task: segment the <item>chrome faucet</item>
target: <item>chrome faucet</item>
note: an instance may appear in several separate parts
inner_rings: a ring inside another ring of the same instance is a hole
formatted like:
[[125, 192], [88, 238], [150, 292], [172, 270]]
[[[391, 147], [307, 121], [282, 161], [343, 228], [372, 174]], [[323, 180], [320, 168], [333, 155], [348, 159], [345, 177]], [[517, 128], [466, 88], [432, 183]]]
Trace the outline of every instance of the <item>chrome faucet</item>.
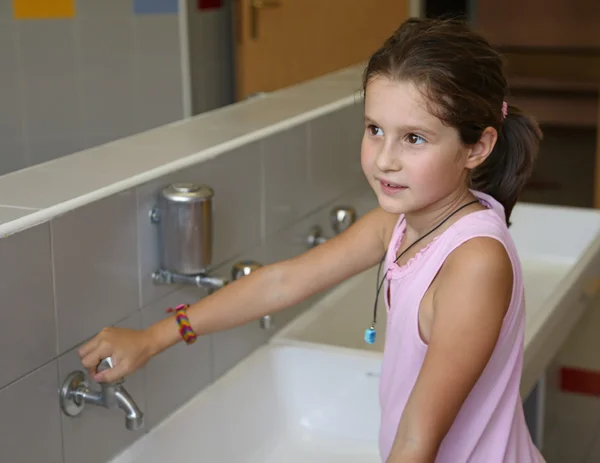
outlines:
[[[354, 208], [350, 207], [336, 207], [331, 210], [330, 215], [331, 226], [335, 234], [336, 235], [340, 234], [352, 225], [356, 220], [357, 214]], [[323, 234], [322, 228], [317, 224], [310, 229], [307, 241], [309, 248], [311, 248], [324, 243], [327, 239]]]
[[191, 285], [206, 289], [210, 293], [223, 287], [229, 283], [227, 279], [217, 276], [210, 275], [206, 273], [202, 273], [193, 275], [186, 275], [174, 273], [162, 269], [157, 271], [153, 272], [152, 277], [155, 284]]
[[[59, 392], [61, 409], [67, 416], [74, 417], [80, 414], [86, 404], [101, 406], [110, 409], [115, 408], [119, 408], [125, 412], [125, 425], [128, 430], [137, 430], [143, 427], [144, 423], [143, 418], [143, 414], [129, 393], [123, 386], [124, 380], [122, 379], [112, 382], [104, 382], [100, 383], [101, 389], [100, 391], [91, 390], [85, 378], [85, 374], [81, 371], [74, 371], [68, 375]], [[97, 373], [112, 368], [114, 365], [111, 357], [107, 357], [100, 362], [97, 368]]]
[[[233, 265], [231, 273], [231, 277], [234, 281], [238, 279], [248, 275], [262, 267], [262, 265], [258, 262], [250, 260], [244, 260], [237, 262]], [[271, 315], [266, 315], [261, 317], [259, 321], [260, 327], [264, 330], [270, 330], [275, 327]]]

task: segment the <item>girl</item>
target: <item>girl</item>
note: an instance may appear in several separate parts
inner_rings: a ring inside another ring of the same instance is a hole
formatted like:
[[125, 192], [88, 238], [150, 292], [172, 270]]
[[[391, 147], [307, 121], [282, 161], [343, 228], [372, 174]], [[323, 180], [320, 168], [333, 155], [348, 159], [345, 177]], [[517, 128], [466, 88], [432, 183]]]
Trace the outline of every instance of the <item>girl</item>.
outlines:
[[[142, 331], [107, 328], [80, 348], [81, 361], [97, 381], [112, 381], [139, 369], [152, 357], [182, 339], [192, 343], [196, 336], [230, 328], [292, 305], [384, 260], [384, 295], [389, 313], [380, 385], [381, 414], [380, 443], [381, 460], [389, 463], [444, 462], [526, 463], [543, 461], [526, 428], [519, 390], [523, 356], [525, 318], [523, 278], [515, 247], [507, 229], [511, 211], [530, 172], [542, 134], [534, 122], [505, 101], [507, 86], [500, 57], [484, 39], [456, 20], [408, 19], [369, 60], [364, 77], [365, 125], [361, 156], [363, 170], [378, 198], [379, 207], [362, 217], [345, 232], [300, 256], [264, 267]], [[109, 355], [117, 362], [113, 369], [94, 375], [96, 364]]]

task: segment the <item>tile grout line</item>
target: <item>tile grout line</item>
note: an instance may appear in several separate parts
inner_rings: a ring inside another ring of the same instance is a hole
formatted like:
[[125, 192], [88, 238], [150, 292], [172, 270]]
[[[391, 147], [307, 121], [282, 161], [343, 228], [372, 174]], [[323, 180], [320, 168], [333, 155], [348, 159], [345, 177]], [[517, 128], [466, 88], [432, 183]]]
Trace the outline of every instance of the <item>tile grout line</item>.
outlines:
[[[54, 315], [55, 341], [56, 367], [57, 382], [59, 391], [61, 387], [61, 372], [59, 362], [59, 337], [58, 314], [58, 309], [56, 285], [56, 278], [55, 253], [53, 225], [53, 221], [49, 221], [48, 227], [50, 250], [50, 263], [52, 286], [52, 296]], [[62, 413], [59, 406], [59, 417], [58, 417], [60, 429], [61, 445], [62, 458], [65, 459], [65, 450], [64, 427], [62, 416]]]
[[[57, 362], [58, 366], [58, 355], [31, 370], [15, 379], [5, 384], [4, 386], [0, 387], [0, 392], [4, 391], [4, 390], [18, 382], [35, 373], [51, 364], [53, 362]], [[59, 385], [60, 387], [60, 380]]]

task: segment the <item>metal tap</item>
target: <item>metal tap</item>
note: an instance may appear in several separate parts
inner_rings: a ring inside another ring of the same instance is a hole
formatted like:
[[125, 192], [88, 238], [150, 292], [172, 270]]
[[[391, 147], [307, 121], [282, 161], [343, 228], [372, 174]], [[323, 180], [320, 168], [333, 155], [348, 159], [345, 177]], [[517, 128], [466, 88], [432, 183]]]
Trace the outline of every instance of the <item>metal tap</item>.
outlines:
[[[68, 375], [59, 392], [61, 409], [67, 416], [74, 417], [80, 414], [86, 404], [101, 406], [108, 409], [119, 408], [125, 412], [125, 425], [128, 430], [137, 430], [143, 427], [144, 422], [143, 418], [143, 414], [131, 396], [123, 385], [124, 381], [123, 378], [113, 382], [104, 382], [100, 383], [101, 389], [100, 391], [91, 390], [82, 371], [74, 371]], [[100, 362], [97, 368], [97, 373], [112, 368], [114, 365], [111, 357], [107, 357]]]
[[152, 277], [155, 284], [165, 284], [190, 285], [205, 289], [210, 292], [220, 289], [229, 283], [228, 279], [206, 273], [203, 273], [191, 275], [186, 275], [174, 273], [161, 269], [153, 273]]
[[[332, 229], [336, 235], [340, 234], [352, 225], [356, 220], [357, 214], [354, 208], [341, 206], [339, 207], [334, 207], [330, 213], [330, 220]], [[315, 225], [310, 229], [307, 241], [308, 246], [311, 248], [326, 242], [328, 238], [323, 235], [323, 230], [319, 225]]]
[[[231, 275], [233, 281], [237, 280], [241, 277], [246, 276], [262, 267], [261, 263], [251, 260], [245, 260], [237, 262], [233, 265]], [[270, 330], [275, 327], [271, 315], [264, 315], [259, 320], [260, 327], [264, 330]]]

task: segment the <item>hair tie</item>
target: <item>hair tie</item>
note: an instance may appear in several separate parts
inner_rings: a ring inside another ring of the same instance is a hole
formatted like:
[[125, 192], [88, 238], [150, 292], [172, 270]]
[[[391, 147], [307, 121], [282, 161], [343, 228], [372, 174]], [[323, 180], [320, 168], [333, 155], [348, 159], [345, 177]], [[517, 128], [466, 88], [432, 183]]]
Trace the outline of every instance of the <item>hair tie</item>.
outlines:
[[504, 119], [507, 117], [508, 111], [508, 105], [506, 101], [503, 101], [502, 106], [502, 115], [503, 115], [502, 119]]

